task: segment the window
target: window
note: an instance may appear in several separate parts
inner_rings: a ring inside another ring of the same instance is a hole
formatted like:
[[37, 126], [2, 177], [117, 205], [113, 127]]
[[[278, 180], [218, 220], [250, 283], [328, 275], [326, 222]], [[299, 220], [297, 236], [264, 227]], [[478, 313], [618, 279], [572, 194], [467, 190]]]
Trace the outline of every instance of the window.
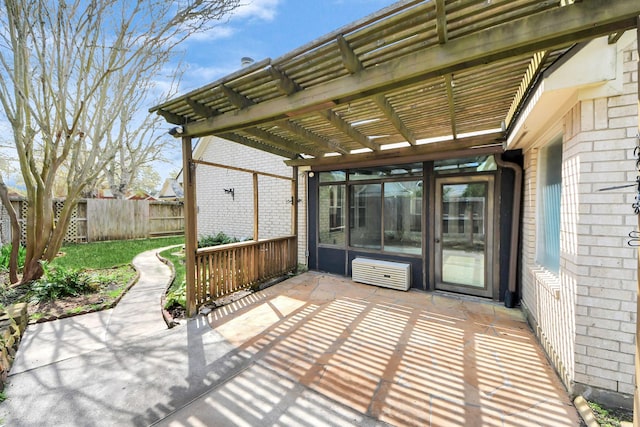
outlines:
[[[388, 182], [384, 184], [384, 250], [390, 252], [421, 254], [421, 214], [422, 194], [421, 181], [401, 181], [399, 182]], [[420, 207], [419, 214], [416, 214], [416, 207]]]
[[321, 185], [319, 189], [319, 213], [318, 217], [319, 223], [319, 243], [324, 244], [344, 246], [345, 242], [345, 212], [344, 208], [345, 204], [345, 184], [333, 184], [329, 185]]
[[439, 175], [447, 174], [480, 172], [493, 171], [497, 170], [497, 166], [493, 155], [482, 156], [460, 159], [451, 159], [435, 161], [434, 168], [435, 173]]
[[561, 138], [544, 148], [540, 150], [538, 176], [538, 196], [537, 263], [553, 272], [559, 272], [560, 256], [560, 212], [562, 177], [562, 142]]
[[423, 177], [423, 163], [413, 163], [411, 164], [357, 169], [345, 171], [321, 172], [319, 176], [318, 227], [318, 242], [323, 245], [344, 246], [371, 250], [419, 255], [422, 253]]
[[376, 184], [364, 184], [352, 185], [350, 188], [350, 206], [355, 207], [351, 210], [354, 221], [350, 221], [350, 246], [372, 249], [381, 249], [381, 184]]
[[340, 185], [335, 186], [329, 186], [329, 227], [330, 231], [334, 231], [340, 229], [344, 227], [344, 217], [343, 213], [344, 199], [343, 192], [344, 194], [344, 186]]
[[319, 179], [320, 183], [324, 183], [343, 182], [346, 180], [346, 173], [343, 171], [333, 171], [329, 172], [321, 172], [319, 175]]

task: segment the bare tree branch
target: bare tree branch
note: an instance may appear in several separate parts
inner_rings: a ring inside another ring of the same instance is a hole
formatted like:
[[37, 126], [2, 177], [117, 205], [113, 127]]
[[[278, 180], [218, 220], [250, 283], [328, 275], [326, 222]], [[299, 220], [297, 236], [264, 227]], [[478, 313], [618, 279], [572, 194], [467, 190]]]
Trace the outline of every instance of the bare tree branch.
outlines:
[[[122, 165], [117, 184], [127, 187], [140, 168], [161, 157], [151, 122], [144, 122], [139, 130], [133, 126], [138, 108], [151, 100], [153, 83], [162, 69], [171, 59], [175, 48], [191, 34], [208, 29], [238, 6], [240, 0], [192, 0], [188, 1], [144, 0], [4, 0], [0, 12], [0, 103], [11, 126], [17, 158], [26, 187], [29, 206], [27, 214], [27, 252], [23, 282], [36, 278], [41, 274], [40, 260], [49, 260], [59, 251], [71, 214], [87, 185], [92, 185], [115, 160]], [[61, 176], [66, 176], [66, 199], [56, 225], [54, 224], [53, 195]]]

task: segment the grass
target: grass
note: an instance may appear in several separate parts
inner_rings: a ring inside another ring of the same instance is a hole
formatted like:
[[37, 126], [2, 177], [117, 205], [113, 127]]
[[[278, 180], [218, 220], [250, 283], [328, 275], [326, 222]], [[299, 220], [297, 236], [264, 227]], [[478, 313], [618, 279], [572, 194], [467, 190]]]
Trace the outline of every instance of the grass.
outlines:
[[184, 243], [184, 236], [174, 237], [138, 240], [98, 242], [85, 244], [71, 244], [63, 246], [61, 250], [64, 254], [51, 262], [51, 266], [72, 270], [79, 270], [86, 274], [96, 291], [74, 297], [67, 297], [49, 301], [34, 301], [33, 294], [33, 285], [19, 288], [3, 288], [0, 292], [0, 304], [7, 305], [21, 301], [30, 302], [29, 307], [30, 320], [34, 321], [90, 311], [96, 311], [111, 307], [115, 302], [125, 291], [137, 274], [131, 265], [133, 258], [140, 253], [152, 249]]
[[177, 236], [175, 237], [119, 241], [95, 242], [83, 244], [68, 244], [62, 247], [61, 251], [65, 255], [56, 258], [52, 263], [55, 266], [77, 269], [105, 269], [130, 263], [135, 256], [145, 251], [157, 248], [184, 243], [184, 236]]
[[592, 410], [596, 419], [596, 420], [601, 427], [620, 427], [622, 421], [633, 422], [633, 412], [628, 410], [607, 408], [595, 402], [588, 401], [588, 404]]
[[170, 308], [170, 306], [176, 303], [175, 297], [186, 292], [183, 288], [185, 288], [185, 261], [184, 252], [180, 252], [180, 248], [172, 248], [164, 251], [160, 252], [160, 256], [166, 259], [172, 263], [175, 271], [175, 277], [167, 293], [168, 296], [167, 301], [167, 306], [164, 308]]

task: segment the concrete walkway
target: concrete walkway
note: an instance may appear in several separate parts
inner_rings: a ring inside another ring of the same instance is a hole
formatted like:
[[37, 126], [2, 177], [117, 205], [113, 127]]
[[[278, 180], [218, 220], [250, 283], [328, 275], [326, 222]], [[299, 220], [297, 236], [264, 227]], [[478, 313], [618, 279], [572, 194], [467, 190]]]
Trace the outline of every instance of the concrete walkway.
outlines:
[[382, 426], [386, 425], [479, 426], [579, 426], [574, 408], [518, 310], [509, 310], [500, 305], [419, 292], [400, 292], [353, 283], [348, 279], [308, 272], [169, 330], [161, 318], [159, 299], [169, 279], [169, 270], [149, 251], [133, 260], [141, 275], [140, 280], [115, 309], [28, 327], [5, 390], [9, 399], [0, 405], [0, 413], [6, 426], [271, 426]]

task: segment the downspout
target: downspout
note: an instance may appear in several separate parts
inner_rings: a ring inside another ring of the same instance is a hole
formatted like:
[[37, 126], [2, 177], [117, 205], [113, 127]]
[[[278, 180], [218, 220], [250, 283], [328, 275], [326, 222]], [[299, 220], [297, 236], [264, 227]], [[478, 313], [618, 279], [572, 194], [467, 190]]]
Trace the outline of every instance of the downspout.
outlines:
[[509, 262], [508, 289], [504, 297], [504, 303], [506, 307], [511, 308], [515, 307], [517, 300], [517, 273], [518, 251], [519, 236], [520, 208], [522, 192], [522, 167], [516, 163], [503, 160], [501, 155], [496, 155], [495, 158], [497, 165], [503, 168], [508, 168], [513, 170], [515, 175], [514, 182], [514, 192], [512, 206], [511, 236]]

